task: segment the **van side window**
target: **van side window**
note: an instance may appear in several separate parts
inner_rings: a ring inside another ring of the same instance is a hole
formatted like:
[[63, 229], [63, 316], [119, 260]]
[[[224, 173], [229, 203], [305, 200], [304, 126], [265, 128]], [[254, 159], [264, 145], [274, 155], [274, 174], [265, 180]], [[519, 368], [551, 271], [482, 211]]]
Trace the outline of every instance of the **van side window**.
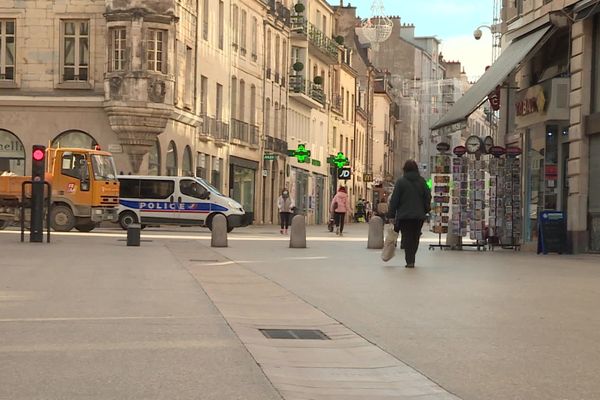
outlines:
[[174, 182], [170, 180], [141, 180], [140, 185], [140, 198], [147, 199], [165, 199], [172, 195], [174, 190]]
[[180, 189], [181, 193], [195, 198], [200, 199], [206, 198], [207, 190], [203, 186], [196, 182], [191, 180], [180, 180]]
[[63, 175], [73, 177], [79, 179], [86, 179], [89, 177], [89, 173], [85, 155], [84, 154], [80, 154], [68, 152], [65, 152], [62, 157], [61, 164], [61, 172]]
[[120, 194], [119, 194], [121, 198], [140, 198], [140, 179], [120, 179]]

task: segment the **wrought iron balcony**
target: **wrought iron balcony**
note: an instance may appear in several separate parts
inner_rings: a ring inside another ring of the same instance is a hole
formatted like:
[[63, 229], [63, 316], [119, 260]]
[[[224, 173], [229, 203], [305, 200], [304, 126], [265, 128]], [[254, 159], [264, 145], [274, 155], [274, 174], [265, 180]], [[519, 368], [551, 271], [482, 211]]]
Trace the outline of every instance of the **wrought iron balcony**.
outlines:
[[229, 128], [228, 124], [214, 118], [203, 115], [203, 121], [202, 128], [200, 132], [201, 136], [213, 138], [216, 141], [225, 142], [229, 142]]
[[232, 128], [231, 136], [232, 140], [239, 140], [241, 143], [252, 146], [258, 146], [258, 126], [249, 124], [245, 122], [235, 119], [231, 119], [231, 130]]
[[332, 59], [333, 62], [338, 62], [338, 57], [339, 45], [331, 38], [327, 36], [327, 34], [323, 32], [314, 25], [306, 20], [303, 15], [291, 15], [291, 30], [293, 32], [307, 36], [309, 42], [327, 56]]
[[290, 25], [290, 21], [291, 13], [289, 9], [285, 7], [282, 3], [275, 0], [268, 0], [269, 12], [270, 13], [275, 16], [276, 19], [280, 21], [286, 25]]
[[326, 96], [324, 91], [322, 85], [318, 85], [312, 82], [307, 81], [302, 75], [291, 75], [289, 78], [289, 83], [292, 94], [293, 93], [303, 94], [322, 104], [324, 106], [326, 103]]
[[270, 136], [266, 136], [265, 145], [265, 150], [275, 152], [280, 154], [287, 155], [288, 150], [288, 146], [286, 141], [281, 139]]

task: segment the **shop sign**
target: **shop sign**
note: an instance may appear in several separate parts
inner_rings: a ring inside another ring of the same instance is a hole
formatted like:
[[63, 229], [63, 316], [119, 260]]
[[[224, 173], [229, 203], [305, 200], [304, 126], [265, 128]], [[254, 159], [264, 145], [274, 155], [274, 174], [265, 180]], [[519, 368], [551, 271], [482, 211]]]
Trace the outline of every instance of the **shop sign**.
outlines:
[[270, 161], [278, 159], [276, 154], [269, 153], [265, 153], [263, 157], [264, 160], [266, 161]]
[[467, 150], [465, 146], [456, 146], [453, 150], [453, 152], [456, 156], [461, 157], [465, 154], [466, 154]]
[[369, 173], [365, 173], [363, 176], [363, 178], [364, 182], [369, 183], [369, 182], [373, 182], [373, 174]]
[[343, 180], [349, 180], [351, 177], [351, 168], [345, 168], [338, 169], [338, 179]]
[[504, 147], [498, 146], [494, 146], [490, 148], [489, 154], [493, 155], [495, 157], [500, 157], [506, 154], [506, 150]]
[[318, 160], [312, 159], [311, 162], [312, 165], [315, 166], [319, 167], [321, 166], [321, 162]]
[[565, 213], [557, 211], [544, 211], [540, 213], [540, 222], [538, 226], [538, 246], [537, 253], [547, 254], [553, 252], [560, 254], [564, 254], [567, 253], [567, 234]]
[[108, 152], [115, 154], [122, 153], [123, 151], [122, 145], [118, 144], [109, 144], [108, 147]]
[[522, 149], [518, 147], [507, 147], [506, 150], [506, 155], [510, 157], [516, 157], [522, 154]]
[[520, 117], [536, 113], [545, 112], [546, 100], [543, 88], [539, 86], [530, 89], [524, 99], [516, 103], [516, 115]]
[[24, 158], [24, 149], [20, 142], [16, 139], [8, 137], [0, 137], [0, 158]]
[[292, 157], [296, 157], [297, 161], [300, 163], [309, 163], [310, 161], [311, 151], [306, 149], [306, 145], [304, 144], [299, 144], [297, 149], [295, 150], [288, 150], [288, 156]]
[[441, 153], [445, 153], [449, 151], [450, 149], [450, 144], [449, 144], [445, 142], [441, 142], [436, 145], [436, 147], [437, 151]]
[[343, 152], [338, 152], [336, 156], [330, 156], [327, 160], [329, 164], [337, 166], [337, 168], [342, 168], [347, 165], [349, 165], [349, 159], [345, 156]]
[[545, 176], [546, 180], [557, 180], [558, 178], [558, 166], [555, 164], [549, 164], [545, 165]]
[[498, 111], [500, 110], [501, 102], [501, 95], [500, 88], [502, 88], [498, 85], [495, 90], [491, 92], [488, 96], [488, 100], [490, 104], [491, 109], [494, 111]]

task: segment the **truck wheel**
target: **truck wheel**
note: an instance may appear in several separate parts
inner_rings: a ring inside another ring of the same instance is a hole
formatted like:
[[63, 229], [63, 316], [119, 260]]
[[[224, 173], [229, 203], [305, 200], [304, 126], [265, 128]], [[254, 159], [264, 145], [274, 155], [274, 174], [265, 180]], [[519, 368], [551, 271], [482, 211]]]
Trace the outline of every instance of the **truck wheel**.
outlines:
[[75, 229], [80, 232], [89, 232], [93, 230], [97, 226], [96, 223], [92, 222], [89, 222], [87, 223], [75, 225]]
[[137, 216], [134, 212], [128, 211], [124, 211], [126, 212], [122, 212], [119, 216], [119, 223], [123, 230], [127, 230], [130, 225], [133, 224], [138, 223], [138, 219]]
[[9, 226], [10, 225], [10, 221], [8, 220], [0, 220], [0, 230], [2, 230]]
[[63, 232], [67, 232], [72, 230], [75, 225], [75, 217], [71, 209], [67, 206], [62, 205], [58, 205], [53, 207], [51, 211], [51, 224], [52, 228], [56, 231]]

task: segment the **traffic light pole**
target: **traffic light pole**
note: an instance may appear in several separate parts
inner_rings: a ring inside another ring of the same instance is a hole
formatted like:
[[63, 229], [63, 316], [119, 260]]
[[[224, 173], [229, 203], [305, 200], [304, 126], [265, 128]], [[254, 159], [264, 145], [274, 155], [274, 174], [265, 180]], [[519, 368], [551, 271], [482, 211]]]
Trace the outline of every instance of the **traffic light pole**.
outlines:
[[[42, 196], [44, 195], [43, 190], [43, 186], [47, 187], [46, 208], [46, 214], [47, 243], [50, 243], [50, 237], [51, 233], [50, 222], [51, 197], [52, 189], [49, 182], [44, 181], [42, 184]], [[25, 187], [28, 185], [34, 185], [32, 181], [26, 181], [22, 183], [20, 211], [21, 238], [21, 242], [24, 242], [25, 238]], [[39, 229], [39, 233], [35, 236], [37, 240], [33, 240], [33, 191], [33, 186], [32, 187], [32, 213], [31, 217], [32, 221], [32, 225], [30, 238], [30, 242], [43, 242], [43, 226]], [[42, 208], [39, 213], [43, 218], [43, 196], [42, 199]]]

